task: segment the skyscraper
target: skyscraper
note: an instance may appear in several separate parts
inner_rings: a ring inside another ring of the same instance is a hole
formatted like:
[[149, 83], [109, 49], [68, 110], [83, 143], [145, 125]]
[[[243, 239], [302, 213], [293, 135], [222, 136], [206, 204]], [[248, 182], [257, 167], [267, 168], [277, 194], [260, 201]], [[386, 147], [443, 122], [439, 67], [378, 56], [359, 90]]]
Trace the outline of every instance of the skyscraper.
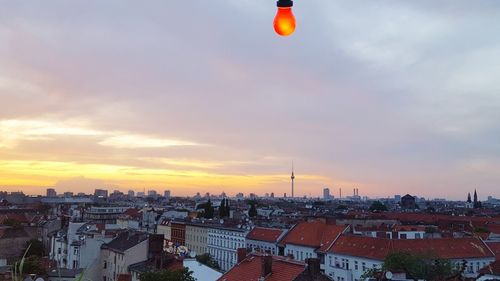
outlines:
[[48, 188], [46, 192], [47, 192], [47, 197], [56, 197], [57, 195], [56, 191], [54, 191], [56, 190], [52, 188]]
[[330, 192], [329, 187], [328, 189], [327, 187], [323, 189], [323, 199], [326, 200], [330, 200]]

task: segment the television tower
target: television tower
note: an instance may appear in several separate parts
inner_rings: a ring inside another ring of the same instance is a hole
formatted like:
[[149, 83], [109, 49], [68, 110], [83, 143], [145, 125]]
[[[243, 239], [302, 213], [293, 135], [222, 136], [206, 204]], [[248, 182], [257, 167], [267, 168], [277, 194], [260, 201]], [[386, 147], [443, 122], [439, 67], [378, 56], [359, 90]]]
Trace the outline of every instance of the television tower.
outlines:
[[294, 169], [293, 160], [292, 162], [292, 166], [291, 181], [291, 197], [294, 198], [294, 180], [295, 178], [294, 173]]

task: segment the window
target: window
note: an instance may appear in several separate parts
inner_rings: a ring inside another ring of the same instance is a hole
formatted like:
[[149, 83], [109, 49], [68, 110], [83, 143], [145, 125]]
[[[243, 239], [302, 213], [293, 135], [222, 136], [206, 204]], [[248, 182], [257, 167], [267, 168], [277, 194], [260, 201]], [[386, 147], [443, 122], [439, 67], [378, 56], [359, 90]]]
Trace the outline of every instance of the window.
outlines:
[[358, 270], [358, 261], [354, 261], [354, 269], [357, 270]]
[[107, 267], [107, 261], [104, 261], [103, 269], [106, 269]]
[[416, 233], [415, 235], [415, 239], [420, 239], [421, 238], [421, 234], [420, 233]]
[[362, 262], [362, 270], [365, 271], [366, 271], [366, 263], [364, 262]]
[[407, 234], [400, 234], [400, 239], [407, 239]]
[[78, 251], [79, 249], [80, 248], [76, 247], [74, 249], [74, 255], [78, 255]]

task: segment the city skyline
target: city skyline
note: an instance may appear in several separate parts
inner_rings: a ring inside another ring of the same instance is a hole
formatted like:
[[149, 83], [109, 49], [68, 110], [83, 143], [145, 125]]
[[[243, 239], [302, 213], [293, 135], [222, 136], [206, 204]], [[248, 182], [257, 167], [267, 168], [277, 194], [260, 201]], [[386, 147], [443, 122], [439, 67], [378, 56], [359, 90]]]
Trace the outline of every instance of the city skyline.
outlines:
[[272, 23], [276, 8], [272, 1], [238, 0], [220, 0], [200, 3], [152, 1], [147, 5], [126, 1], [76, 1], [70, 5], [62, 1], [38, 3], [4, 2], [0, 11], [0, 105], [0, 189], [11, 191], [21, 190], [27, 194], [43, 194], [48, 186], [64, 191], [92, 193], [95, 188], [171, 191], [180, 196], [192, 195], [196, 192], [262, 194], [271, 191], [280, 196], [291, 191], [290, 162], [294, 163], [296, 196], [321, 197], [325, 186], [334, 196], [341, 186], [348, 196], [357, 187], [362, 196], [381, 197], [410, 193], [425, 197], [465, 200], [467, 193], [477, 189], [481, 198], [500, 197], [500, 95], [500, 83], [496, 77], [500, 70], [500, 38], [496, 29], [500, 24], [500, 3], [488, 1], [397, 1], [359, 2], [322, 0], [314, 3], [295, 1], [294, 10], [298, 24], [293, 37], [283, 38], [275, 36]]

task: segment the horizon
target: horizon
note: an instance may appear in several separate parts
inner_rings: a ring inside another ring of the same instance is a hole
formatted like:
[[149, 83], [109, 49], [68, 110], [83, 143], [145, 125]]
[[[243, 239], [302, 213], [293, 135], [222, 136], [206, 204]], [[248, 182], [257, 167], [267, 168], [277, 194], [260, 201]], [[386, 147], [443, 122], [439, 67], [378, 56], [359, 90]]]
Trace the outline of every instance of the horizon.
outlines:
[[378, 197], [418, 193], [420, 197], [462, 200], [477, 188], [480, 198], [500, 197], [500, 81], [496, 78], [500, 72], [500, 3], [485, 0], [409, 1], [295, 1], [296, 31], [289, 37], [279, 37], [274, 32], [272, 24], [276, 9], [275, 0], [220, 0], [200, 2], [179, 2], [87, 1], [80, 0], [67, 4], [64, 0], [39, 3], [4, 2], [0, 11], [0, 105], [0, 187], [9, 191], [23, 190], [28, 194], [44, 194], [46, 188], [92, 194], [97, 185], [120, 190], [141, 189], [171, 190], [172, 194], [221, 193], [290, 194], [292, 161], [295, 168], [295, 196], [321, 197], [324, 186], [335, 196], [340, 186], [349, 196], [353, 188], [359, 188], [361, 196]]

